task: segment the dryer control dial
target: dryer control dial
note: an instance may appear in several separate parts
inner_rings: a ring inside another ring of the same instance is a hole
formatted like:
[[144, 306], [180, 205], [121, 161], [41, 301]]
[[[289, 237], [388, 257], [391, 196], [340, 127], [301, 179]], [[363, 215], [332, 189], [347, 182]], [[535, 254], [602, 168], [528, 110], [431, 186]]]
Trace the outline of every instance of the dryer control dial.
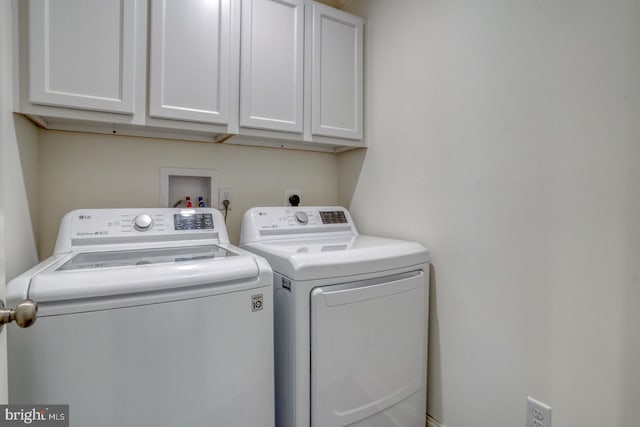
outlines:
[[146, 214], [143, 214], [136, 216], [133, 222], [134, 226], [135, 229], [142, 232], [150, 230], [153, 226], [154, 222], [151, 216], [150, 216]]
[[295, 218], [299, 224], [306, 225], [308, 222], [308, 217], [306, 213], [301, 211], [299, 211], [295, 213]]

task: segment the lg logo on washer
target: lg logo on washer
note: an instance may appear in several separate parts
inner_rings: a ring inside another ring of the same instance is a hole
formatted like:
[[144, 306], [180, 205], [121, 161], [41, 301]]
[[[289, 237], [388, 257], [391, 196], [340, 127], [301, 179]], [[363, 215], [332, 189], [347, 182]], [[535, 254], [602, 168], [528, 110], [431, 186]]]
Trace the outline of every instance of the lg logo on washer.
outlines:
[[252, 307], [252, 312], [259, 311], [263, 309], [263, 295], [262, 293], [260, 294], [254, 295], [251, 297]]

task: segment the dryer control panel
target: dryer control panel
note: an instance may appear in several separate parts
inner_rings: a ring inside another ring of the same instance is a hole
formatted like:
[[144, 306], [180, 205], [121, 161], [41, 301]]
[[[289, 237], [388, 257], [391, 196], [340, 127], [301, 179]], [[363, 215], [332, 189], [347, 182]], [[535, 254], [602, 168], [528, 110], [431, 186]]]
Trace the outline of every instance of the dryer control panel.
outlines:
[[327, 233], [344, 233], [354, 235], [358, 234], [355, 226], [348, 211], [344, 207], [328, 206], [299, 207], [263, 207], [253, 208], [247, 211], [243, 219], [241, 238], [241, 243], [277, 238], [281, 236], [285, 238], [290, 238], [297, 234], [304, 235]]

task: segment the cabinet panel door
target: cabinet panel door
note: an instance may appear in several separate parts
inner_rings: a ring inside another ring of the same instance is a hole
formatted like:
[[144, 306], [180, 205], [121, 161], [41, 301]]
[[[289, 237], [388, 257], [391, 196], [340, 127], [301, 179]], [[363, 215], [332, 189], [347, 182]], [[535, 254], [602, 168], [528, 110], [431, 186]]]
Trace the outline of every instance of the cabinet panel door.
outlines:
[[294, 132], [303, 132], [303, 70], [304, 4], [303, 0], [243, 0], [242, 5], [240, 126]]
[[230, 25], [231, 21], [230, 0], [151, 0], [151, 29], [149, 115], [154, 117], [219, 124], [227, 124], [229, 120]]
[[312, 92], [311, 96], [312, 106], [312, 134], [351, 139], [363, 139], [363, 19], [314, 2], [312, 8]]
[[31, 0], [29, 4], [29, 57], [30, 65], [29, 102], [36, 104], [129, 114], [134, 114], [135, 57], [146, 52], [136, 52], [135, 26], [140, 12], [137, 0]]

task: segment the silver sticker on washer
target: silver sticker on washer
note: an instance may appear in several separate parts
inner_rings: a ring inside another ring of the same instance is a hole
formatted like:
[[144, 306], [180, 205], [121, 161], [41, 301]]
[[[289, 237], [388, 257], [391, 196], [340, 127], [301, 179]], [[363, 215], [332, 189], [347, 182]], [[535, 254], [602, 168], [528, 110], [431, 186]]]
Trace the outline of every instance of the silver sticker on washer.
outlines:
[[263, 309], [263, 294], [256, 294], [258, 295], [254, 295], [251, 297], [252, 307], [252, 312], [259, 311]]

